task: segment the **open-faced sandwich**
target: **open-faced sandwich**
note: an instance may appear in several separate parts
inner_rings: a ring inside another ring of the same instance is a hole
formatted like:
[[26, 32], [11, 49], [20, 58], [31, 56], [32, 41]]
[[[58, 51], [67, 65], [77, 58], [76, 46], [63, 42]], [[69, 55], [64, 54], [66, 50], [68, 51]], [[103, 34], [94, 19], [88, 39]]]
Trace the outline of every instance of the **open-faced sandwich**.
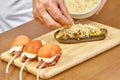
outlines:
[[82, 24], [78, 23], [80, 24], [75, 24], [72, 26], [71, 27], [63, 28], [62, 29], [55, 32], [54, 37], [58, 42], [63, 43], [76, 43], [83, 42], [92, 41], [101, 40], [105, 39], [107, 33], [107, 29], [98, 27], [90, 24]]

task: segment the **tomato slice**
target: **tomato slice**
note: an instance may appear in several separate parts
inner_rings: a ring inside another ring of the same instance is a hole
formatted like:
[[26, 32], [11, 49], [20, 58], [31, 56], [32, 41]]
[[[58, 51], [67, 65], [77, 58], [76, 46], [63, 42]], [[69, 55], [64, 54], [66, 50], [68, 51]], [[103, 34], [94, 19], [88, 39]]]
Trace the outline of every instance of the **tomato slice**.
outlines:
[[38, 56], [44, 58], [50, 58], [56, 55], [57, 53], [58, 55], [61, 51], [61, 48], [57, 45], [50, 43], [45, 44], [44, 46], [40, 48], [38, 52]]
[[39, 40], [34, 40], [30, 41], [28, 44], [27, 43], [23, 49], [24, 52], [27, 52], [33, 54], [37, 54], [38, 50], [42, 47], [42, 42]]
[[19, 35], [21, 36], [17, 36], [13, 41], [10, 46], [10, 47], [19, 46], [25, 45], [32, 40], [27, 36], [25, 35]]

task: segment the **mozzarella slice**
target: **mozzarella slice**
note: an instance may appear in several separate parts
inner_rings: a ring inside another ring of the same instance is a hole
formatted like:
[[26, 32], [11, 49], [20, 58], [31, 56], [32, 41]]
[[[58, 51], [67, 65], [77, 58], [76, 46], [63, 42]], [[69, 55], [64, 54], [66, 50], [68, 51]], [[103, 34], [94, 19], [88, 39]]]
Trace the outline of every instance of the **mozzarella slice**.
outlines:
[[30, 58], [34, 58], [38, 55], [26, 52], [23, 52], [21, 56], [22, 57], [26, 56], [26, 57]]
[[15, 46], [13, 47], [7, 52], [12, 53], [14, 51], [21, 51], [23, 47], [24, 46]]
[[45, 43], [45, 41], [43, 40], [41, 40], [43, 46]]
[[38, 57], [38, 60], [41, 61], [42, 60], [48, 63], [53, 62], [57, 55], [54, 56], [50, 58], [44, 58]]

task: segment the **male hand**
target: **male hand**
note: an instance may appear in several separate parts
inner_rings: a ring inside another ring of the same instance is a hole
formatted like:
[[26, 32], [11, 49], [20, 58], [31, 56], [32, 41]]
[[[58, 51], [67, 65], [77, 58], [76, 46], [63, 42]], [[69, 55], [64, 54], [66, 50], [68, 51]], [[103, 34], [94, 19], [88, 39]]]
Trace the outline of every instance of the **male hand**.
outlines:
[[33, 14], [34, 18], [42, 24], [52, 28], [58, 28], [65, 25], [72, 25], [72, 19], [69, 14], [67, 8], [66, 8], [64, 0], [33, 0]]

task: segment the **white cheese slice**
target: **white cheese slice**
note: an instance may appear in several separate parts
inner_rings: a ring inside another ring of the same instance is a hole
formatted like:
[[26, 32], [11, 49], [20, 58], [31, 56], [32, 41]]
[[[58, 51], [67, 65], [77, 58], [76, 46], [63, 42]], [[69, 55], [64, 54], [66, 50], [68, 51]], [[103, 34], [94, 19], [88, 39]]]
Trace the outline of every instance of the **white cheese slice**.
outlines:
[[48, 63], [53, 62], [57, 55], [54, 56], [50, 58], [44, 58], [38, 57], [39, 62], [40, 61], [43, 60], [43, 61]]
[[27, 52], [23, 52], [21, 55], [21, 57], [24, 57], [25, 56], [29, 58], [34, 58], [38, 55], [36, 54], [29, 53]]
[[43, 40], [41, 40], [43, 46], [45, 43], [45, 41]]
[[12, 53], [14, 51], [21, 51], [23, 47], [24, 46], [15, 46], [13, 47], [7, 52]]

